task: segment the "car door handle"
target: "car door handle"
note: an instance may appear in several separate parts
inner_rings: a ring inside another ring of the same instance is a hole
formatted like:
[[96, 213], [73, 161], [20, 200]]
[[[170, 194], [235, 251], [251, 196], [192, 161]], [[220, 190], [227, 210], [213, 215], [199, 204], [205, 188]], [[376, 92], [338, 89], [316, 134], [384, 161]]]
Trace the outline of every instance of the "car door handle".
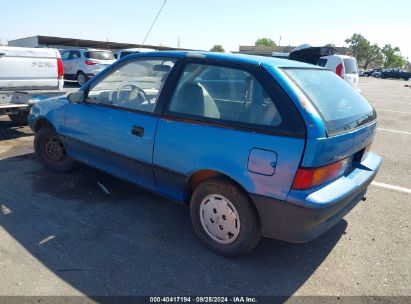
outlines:
[[144, 128], [139, 126], [133, 126], [132, 129], [132, 134], [136, 136], [143, 137], [144, 135]]

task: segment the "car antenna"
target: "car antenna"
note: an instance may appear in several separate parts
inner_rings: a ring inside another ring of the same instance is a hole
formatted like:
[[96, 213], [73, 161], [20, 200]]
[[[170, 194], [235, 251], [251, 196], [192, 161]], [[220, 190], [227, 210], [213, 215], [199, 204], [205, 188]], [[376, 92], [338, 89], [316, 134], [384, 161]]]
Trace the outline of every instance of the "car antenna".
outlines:
[[140, 50], [144, 44], [153, 27], [157, 20], [161, 12], [167, 1], [168, 0], [164, 0], [164, 1], [156, 16], [147, 33], [143, 41], [140, 45], [139, 48], [139, 52]]

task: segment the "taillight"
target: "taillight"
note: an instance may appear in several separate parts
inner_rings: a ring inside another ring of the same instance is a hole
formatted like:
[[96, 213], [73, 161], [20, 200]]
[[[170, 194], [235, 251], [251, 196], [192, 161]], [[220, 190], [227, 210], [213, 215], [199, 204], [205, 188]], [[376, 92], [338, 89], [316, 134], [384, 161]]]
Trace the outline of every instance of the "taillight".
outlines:
[[63, 78], [64, 76], [64, 70], [63, 63], [61, 58], [57, 58], [57, 66], [58, 74], [58, 78]]
[[296, 173], [292, 186], [292, 189], [299, 190], [303, 190], [311, 188], [328, 182], [334, 179], [343, 174], [346, 168], [348, 163], [348, 159], [347, 158], [332, 164], [325, 166], [317, 168], [299, 168]]
[[337, 65], [336, 70], [336, 74], [342, 78], [344, 78], [343, 75], [343, 67], [342, 63], [341, 63]]
[[85, 63], [87, 65], [94, 65], [98, 64], [98, 62], [91, 60], [86, 60]]

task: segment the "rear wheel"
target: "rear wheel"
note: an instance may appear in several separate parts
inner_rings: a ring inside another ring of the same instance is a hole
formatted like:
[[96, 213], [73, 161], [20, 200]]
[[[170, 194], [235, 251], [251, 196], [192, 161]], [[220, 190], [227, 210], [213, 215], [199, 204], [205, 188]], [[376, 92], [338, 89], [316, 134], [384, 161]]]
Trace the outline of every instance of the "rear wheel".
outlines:
[[252, 250], [258, 243], [261, 237], [259, 218], [254, 207], [242, 190], [233, 183], [223, 178], [215, 178], [204, 181], [196, 188], [191, 199], [190, 211], [193, 227], [197, 235], [204, 244], [210, 249], [218, 254], [225, 256], [241, 256], [246, 254]]
[[44, 166], [52, 171], [61, 173], [66, 172], [72, 169], [75, 165], [75, 161], [68, 156], [65, 148], [58, 135], [53, 128], [49, 127], [43, 127], [35, 134], [34, 145], [35, 151], [39, 158], [41, 162]]
[[87, 82], [87, 77], [84, 72], [80, 71], [77, 74], [76, 78], [79, 85], [82, 86]]
[[8, 115], [10, 119], [14, 124], [21, 125], [27, 125], [28, 121], [27, 120], [29, 112], [20, 112], [17, 114], [12, 114]]

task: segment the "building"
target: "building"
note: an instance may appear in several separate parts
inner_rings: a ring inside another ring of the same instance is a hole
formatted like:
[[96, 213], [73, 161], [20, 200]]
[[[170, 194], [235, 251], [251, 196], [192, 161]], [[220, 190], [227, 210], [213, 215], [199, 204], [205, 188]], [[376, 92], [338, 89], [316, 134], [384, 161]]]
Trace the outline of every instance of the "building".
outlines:
[[[240, 44], [239, 48], [239, 52], [237, 53], [253, 55], [268, 56], [272, 56], [273, 51], [274, 52], [279, 53], [290, 53], [297, 46], [276, 46], [272, 47], [268, 46], [241, 46]], [[345, 47], [335, 47], [337, 50], [336, 54], [345, 55], [347, 54], [347, 48]]]
[[114, 50], [133, 48], [147, 48], [159, 50], [173, 50], [178, 49], [182, 50], [184, 49], [164, 46], [143, 45], [128, 43], [122, 43], [107, 41], [86, 40], [86, 39], [69, 38], [46, 36], [37, 35], [35, 36], [12, 40], [8, 41], [8, 46], [25, 47], [47, 47], [60, 49], [75, 48], [92, 48]]

